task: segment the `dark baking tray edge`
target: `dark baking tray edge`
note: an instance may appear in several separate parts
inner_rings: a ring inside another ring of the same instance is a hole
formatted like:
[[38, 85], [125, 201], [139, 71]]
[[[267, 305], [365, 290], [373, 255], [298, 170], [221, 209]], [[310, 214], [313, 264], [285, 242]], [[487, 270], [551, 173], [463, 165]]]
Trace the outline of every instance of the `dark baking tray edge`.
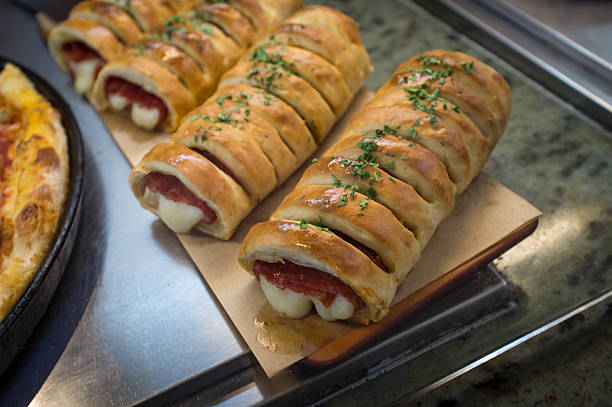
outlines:
[[46, 310], [60, 281], [69, 259], [77, 235], [81, 209], [81, 199], [84, 181], [84, 157], [83, 144], [80, 129], [70, 108], [56, 90], [36, 74], [7, 58], [0, 56], [0, 69], [8, 62], [12, 63], [20, 68], [34, 84], [39, 92], [60, 112], [67, 137], [70, 169], [69, 174], [69, 187], [65, 208], [59, 223], [59, 230], [52, 246], [24, 292], [7, 316], [0, 323], [0, 377], [23, 347]]

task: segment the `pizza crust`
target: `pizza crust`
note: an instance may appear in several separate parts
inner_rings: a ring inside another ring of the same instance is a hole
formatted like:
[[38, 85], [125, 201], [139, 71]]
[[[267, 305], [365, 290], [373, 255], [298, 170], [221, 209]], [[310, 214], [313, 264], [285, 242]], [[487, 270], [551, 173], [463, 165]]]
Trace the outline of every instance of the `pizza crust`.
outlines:
[[0, 75], [0, 98], [7, 107], [9, 114], [22, 124], [15, 134], [15, 142], [9, 153], [11, 157], [11, 164], [4, 170], [1, 183], [3, 199], [0, 203], [0, 218], [1, 222], [0, 245], [2, 249], [0, 265], [0, 321], [4, 318], [22, 294], [45, 256], [55, 237], [59, 219], [62, 213], [68, 188], [68, 179], [69, 167], [66, 135], [59, 114], [42, 96], [37, 93], [33, 85], [17, 67], [7, 64]]

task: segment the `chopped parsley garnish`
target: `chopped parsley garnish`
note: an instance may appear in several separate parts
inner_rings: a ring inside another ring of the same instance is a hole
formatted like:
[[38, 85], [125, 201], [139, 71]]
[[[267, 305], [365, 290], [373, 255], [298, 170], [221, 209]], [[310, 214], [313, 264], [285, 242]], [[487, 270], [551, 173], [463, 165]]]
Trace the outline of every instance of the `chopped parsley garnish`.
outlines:
[[343, 194], [337, 204], [338, 209], [339, 208], [345, 206], [347, 203], [347, 194]]
[[299, 225], [301, 229], [306, 229], [308, 228], [308, 224], [306, 220], [307, 219], [302, 218]]
[[468, 74], [472, 74], [473, 72], [474, 67], [473, 66], [474, 62], [473, 61], [468, 64], [466, 61], [462, 61], [461, 64], [462, 68], [463, 66], [464, 68]]
[[332, 179], [333, 181], [332, 185], [338, 187], [340, 187], [342, 185], [341, 181], [335, 174], [331, 174]]
[[359, 203], [360, 206], [362, 211], [365, 209], [370, 201], [370, 199], [363, 199], [365, 200], [361, 200]]

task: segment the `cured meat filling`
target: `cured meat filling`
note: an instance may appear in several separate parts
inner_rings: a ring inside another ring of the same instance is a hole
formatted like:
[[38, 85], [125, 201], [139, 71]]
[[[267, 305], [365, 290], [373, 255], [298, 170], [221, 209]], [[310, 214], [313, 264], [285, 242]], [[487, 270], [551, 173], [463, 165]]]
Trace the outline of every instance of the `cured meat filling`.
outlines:
[[93, 85], [94, 81], [105, 62], [104, 58], [94, 50], [90, 48], [85, 44], [77, 41], [64, 43], [62, 46], [63, 57], [67, 68], [74, 80], [75, 89], [80, 93], [85, 93], [89, 91]]
[[[62, 45], [62, 50], [66, 59], [72, 62], [79, 62], [87, 60], [97, 59], [104, 63], [104, 58], [98, 53], [83, 43], [78, 41], [74, 41], [72, 42], [67, 42]], [[68, 67], [70, 68], [70, 64]]]
[[208, 151], [202, 150], [196, 148], [192, 148], [193, 151], [201, 155], [213, 163], [219, 169], [230, 177], [240, 185], [241, 185], [238, 179], [232, 171], [224, 164], [212, 154]]
[[164, 102], [158, 97], [146, 91], [139, 86], [133, 84], [121, 78], [112, 76], [105, 81], [105, 92], [108, 99], [113, 95], [119, 95], [126, 99], [133, 104], [135, 104], [144, 109], [157, 109], [159, 114], [156, 126], [162, 125], [168, 116], [168, 110]]
[[313, 268], [299, 265], [285, 260], [284, 263], [270, 263], [258, 260], [255, 263], [253, 270], [258, 279], [262, 274], [269, 282], [282, 289], [288, 289], [292, 291], [316, 298], [327, 307], [331, 306], [337, 294], [341, 295], [354, 305], [355, 309], [361, 308], [365, 305], [362, 299], [357, 295], [353, 289], [336, 277], [332, 275]]
[[184, 203], [200, 209], [203, 213], [203, 217], [199, 222], [209, 225], [216, 221], [217, 217], [215, 212], [202, 200], [200, 199], [177, 178], [171, 175], [153, 172], [148, 174], [141, 184], [141, 192], [143, 195], [146, 188], [152, 192], [160, 194], [172, 201]]
[[374, 263], [380, 268], [386, 272], [388, 272], [388, 268], [383, 262], [379, 255], [373, 250], [369, 248], [361, 243], [342, 233], [332, 229], [332, 232], [356, 248], [363, 253]]

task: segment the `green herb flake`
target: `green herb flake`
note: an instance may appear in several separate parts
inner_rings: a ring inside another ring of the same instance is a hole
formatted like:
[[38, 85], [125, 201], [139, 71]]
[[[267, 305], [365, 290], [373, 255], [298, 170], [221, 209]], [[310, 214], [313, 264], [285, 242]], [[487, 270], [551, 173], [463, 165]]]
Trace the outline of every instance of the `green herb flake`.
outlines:
[[340, 179], [334, 174], [330, 174], [332, 178], [333, 182], [332, 185], [338, 187], [340, 187], [342, 184]]
[[317, 158], [313, 158], [312, 161], [312, 163], [316, 163], [319, 159]]
[[308, 224], [306, 220], [307, 219], [302, 218], [299, 225], [301, 229], [306, 229], [308, 228]]
[[473, 65], [474, 63], [473, 61], [468, 64], [466, 61], [462, 61], [461, 64], [461, 66], [465, 69], [468, 74], [472, 74], [474, 69]]
[[361, 200], [359, 203], [360, 206], [362, 211], [365, 209], [370, 201], [370, 199], [363, 199], [365, 200]]

